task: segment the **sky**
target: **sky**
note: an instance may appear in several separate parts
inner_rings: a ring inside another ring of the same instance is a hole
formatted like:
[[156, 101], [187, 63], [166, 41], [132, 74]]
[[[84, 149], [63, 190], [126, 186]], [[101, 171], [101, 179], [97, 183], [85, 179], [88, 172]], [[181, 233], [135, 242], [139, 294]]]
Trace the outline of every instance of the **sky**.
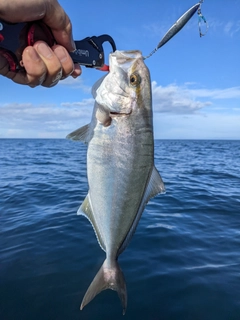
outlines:
[[[150, 58], [145, 61], [151, 73], [153, 104], [154, 134], [156, 139], [240, 139], [240, 0], [205, 0], [202, 6], [202, 13], [208, 22], [209, 28], [206, 36], [200, 37], [198, 29], [198, 17], [196, 13], [180, 32]], [[60, 82], [53, 88], [36, 87], [32, 88], [16, 84], [0, 75], [0, 138], [64, 138], [70, 132], [90, 122], [94, 101], [91, 95], [91, 87], [104, 73], [96, 70], [83, 67], [82, 76], [76, 79], [70, 78]], [[127, 0], [116, 1], [108, 0], [91, 0], [83, 2], [76, 0], [59, 0], [60, 3], [68, 14], [72, 22], [74, 39], [80, 40], [88, 36], [99, 35], [107, 33], [112, 36], [116, 43], [118, 50], [141, 50], [144, 56], [148, 55], [157, 45], [165, 33], [180, 16], [197, 2], [190, 0], [181, 1], [177, 0], [160, 1], [154, 0], [131, 1]], [[106, 44], [105, 49], [107, 62], [110, 49]]]

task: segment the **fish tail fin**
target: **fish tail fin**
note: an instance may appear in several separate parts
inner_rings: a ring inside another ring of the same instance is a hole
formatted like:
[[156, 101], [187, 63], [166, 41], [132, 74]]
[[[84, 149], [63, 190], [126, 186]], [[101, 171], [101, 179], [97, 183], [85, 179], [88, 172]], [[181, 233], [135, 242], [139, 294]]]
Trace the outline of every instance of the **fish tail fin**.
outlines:
[[109, 289], [117, 291], [119, 297], [121, 301], [123, 309], [123, 316], [126, 310], [127, 304], [127, 294], [126, 285], [123, 273], [117, 261], [111, 262], [110, 267], [106, 259], [103, 264], [90, 285], [83, 299], [81, 304], [80, 309], [81, 310], [99, 293], [104, 290]]

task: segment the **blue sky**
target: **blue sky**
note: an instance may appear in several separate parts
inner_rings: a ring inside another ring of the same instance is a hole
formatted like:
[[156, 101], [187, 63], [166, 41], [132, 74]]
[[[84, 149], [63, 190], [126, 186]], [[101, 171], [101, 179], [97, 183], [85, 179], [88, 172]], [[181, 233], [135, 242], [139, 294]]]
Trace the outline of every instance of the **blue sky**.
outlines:
[[[202, 12], [209, 24], [208, 34], [200, 39], [198, 31], [198, 18], [197, 13], [180, 32], [150, 58], [146, 62], [151, 74], [153, 93], [154, 126], [155, 138], [166, 139], [240, 139], [240, 0], [205, 0], [202, 6]], [[69, 78], [51, 89], [40, 87], [33, 89], [15, 84], [4, 77], [0, 77], [1, 92], [0, 107], [0, 138], [63, 138], [70, 132], [90, 121], [93, 105], [93, 100], [91, 96], [91, 87], [104, 73], [83, 67], [83, 73], [81, 77], [75, 80]], [[189, 0], [180, 1], [176, 0], [161, 1], [153, 0], [134, 1], [90, 0], [85, 2], [60, 0], [61, 5], [65, 8], [73, 24], [74, 39], [79, 40], [88, 36], [97, 35], [108, 33], [113, 37], [119, 50], [140, 49], [144, 55], [148, 55], [156, 46], [168, 29], [183, 13], [197, 2]], [[111, 48], [106, 46], [106, 53]]]

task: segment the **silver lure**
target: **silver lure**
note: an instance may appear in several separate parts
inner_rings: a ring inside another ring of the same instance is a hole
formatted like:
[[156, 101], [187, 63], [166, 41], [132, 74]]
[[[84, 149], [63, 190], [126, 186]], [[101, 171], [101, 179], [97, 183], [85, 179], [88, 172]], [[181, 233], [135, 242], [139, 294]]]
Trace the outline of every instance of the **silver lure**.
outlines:
[[185, 12], [171, 27], [166, 33], [161, 40], [157, 46], [148, 56], [147, 56], [143, 58], [146, 59], [153, 55], [156, 51], [164, 45], [174, 36], [180, 31], [191, 18], [199, 8], [201, 4], [199, 3], [197, 3]]

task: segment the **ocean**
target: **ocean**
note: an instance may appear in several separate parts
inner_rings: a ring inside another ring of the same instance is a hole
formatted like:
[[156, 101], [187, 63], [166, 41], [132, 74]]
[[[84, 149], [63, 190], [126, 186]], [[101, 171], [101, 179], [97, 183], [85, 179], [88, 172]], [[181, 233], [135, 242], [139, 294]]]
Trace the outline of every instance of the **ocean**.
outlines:
[[125, 276], [128, 293], [128, 304], [126, 315], [122, 316], [122, 308], [116, 292], [107, 290], [100, 294], [80, 312], [79, 307], [87, 288], [102, 264], [106, 254], [99, 247], [93, 229], [86, 218], [75, 215], [88, 190], [86, 171], [86, 145], [66, 140], [0, 139], [0, 320], [117, 320], [122, 319], [163, 320], [240, 320], [240, 141], [162, 140], [155, 140], [155, 164], [165, 183], [167, 192], [150, 200], [144, 211], [132, 241], [118, 259]]

